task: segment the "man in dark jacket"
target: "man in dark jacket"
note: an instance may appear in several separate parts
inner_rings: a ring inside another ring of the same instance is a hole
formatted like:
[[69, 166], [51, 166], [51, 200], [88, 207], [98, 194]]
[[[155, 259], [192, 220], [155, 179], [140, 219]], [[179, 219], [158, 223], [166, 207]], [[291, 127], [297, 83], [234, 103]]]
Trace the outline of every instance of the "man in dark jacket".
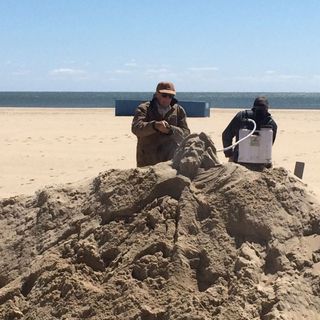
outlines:
[[167, 82], [161, 82], [157, 85], [156, 92], [152, 100], [139, 105], [135, 112], [131, 127], [132, 131], [138, 138], [136, 160], [137, 158], [137, 166], [141, 167], [154, 164], [172, 159], [175, 151], [180, 143], [190, 132], [186, 120], [186, 112], [174, 97], [176, 93], [173, 83]]
[[[277, 124], [273, 119], [268, 111], [269, 105], [267, 98], [264, 96], [260, 96], [255, 99], [254, 104], [251, 110], [246, 110], [238, 112], [223, 132], [222, 137], [223, 147], [225, 148], [233, 144], [233, 138], [235, 137], [237, 142], [239, 139], [239, 130], [245, 128], [251, 130], [254, 128], [253, 124], [246, 119], [253, 119], [256, 123], [258, 131], [263, 127], [270, 127], [273, 132], [273, 142], [275, 141], [277, 130]], [[224, 151], [226, 157], [231, 161], [238, 162], [238, 144], [235, 148]]]

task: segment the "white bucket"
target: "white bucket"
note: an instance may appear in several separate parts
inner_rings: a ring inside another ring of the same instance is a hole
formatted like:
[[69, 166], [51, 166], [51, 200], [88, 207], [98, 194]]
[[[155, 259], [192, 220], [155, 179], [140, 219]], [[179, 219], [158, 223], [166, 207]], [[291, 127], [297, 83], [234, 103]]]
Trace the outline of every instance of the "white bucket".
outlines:
[[[239, 150], [238, 163], [246, 163], [267, 164], [272, 162], [272, 148], [273, 132], [271, 128], [261, 128], [261, 130], [257, 130], [254, 134], [243, 141], [239, 143]], [[249, 134], [252, 130], [244, 129], [240, 129], [239, 134], [239, 140], [243, 138]]]

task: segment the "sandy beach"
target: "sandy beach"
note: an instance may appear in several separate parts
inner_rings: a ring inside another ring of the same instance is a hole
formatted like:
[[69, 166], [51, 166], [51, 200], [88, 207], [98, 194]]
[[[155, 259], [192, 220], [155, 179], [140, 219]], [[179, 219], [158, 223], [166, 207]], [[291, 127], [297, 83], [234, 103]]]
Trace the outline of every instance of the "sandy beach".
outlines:
[[[320, 319], [320, 211], [318, 173], [316, 166], [319, 155], [317, 140], [319, 132], [316, 127], [320, 112], [279, 111], [274, 113], [280, 128], [275, 147], [274, 167], [269, 170], [255, 171], [234, 163], [220, 163], [213, 150], [221, 147], [220, 134], [236, 110], [214, 110], [211, 118], [201, 119], [189, 118], [189, 125], [193, 134], [180, 144], [172, 160], [135, 170], [135, 138], [130, 132], [131, 117], [115, 117], [112, 110], [48, 110], [13, 109], [2, 113], [2, 141], [5, 151], [1, 161], [1, 175], [2, 191], [5, 196], [22, 193], [33, 195], [12, 197], [0, 200], [0, 319], [94, 319], [98, 320], [203, 319], [237, 320], [250, 319]], [[303, 179], [309, 186], [294, 178], [292, 172], [296, 159], [306, 163], [306, 172]]]
[[[130, 129], [132, 117], [114, 117], [114, 109], [59, 109], [37, 108], [0, 108], [0, 144], [1, 148], [0, 167], [0, 198], [22, 194], [32, 195], [36, 190], [48, 185], [71, 183], [96, 176], [99, 172], [114, 168], [125, 169], [135, 167], [135, 157], [136, 137], [132, 134]], [[319, 197], [320, 193], [320, 168], [318, 164], [320, 160], [320, 111], [310, 110], [270, 110], [278, 125], [278, 135], [273, 150], [273, 161], [274, 167], [283, 167], [293, 173], [296, 160], [306, 163], [302, 181]], [[217, 148], [221, 148], [221, 133], [238, 110], [234, 109], [211, 109], [211, 116], [207, 118], [188, 118], [188, 124], [192, 132], [200, 133], [202, 131], [208, 134], [215, 143]], [[219, 153], [220, 162], [226, 162], [223, 153]]]

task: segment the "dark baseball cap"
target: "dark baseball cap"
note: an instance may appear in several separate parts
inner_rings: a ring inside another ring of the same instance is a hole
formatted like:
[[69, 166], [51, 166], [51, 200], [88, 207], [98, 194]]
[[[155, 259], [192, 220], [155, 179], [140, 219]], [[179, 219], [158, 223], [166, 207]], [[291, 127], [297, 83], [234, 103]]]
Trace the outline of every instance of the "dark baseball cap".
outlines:
[[174, 83], [168, 82], [161, 82], [157, 84], [156, 92], [169, 94], [174, 95], [176, 94], [175, 88], [173, 84]]

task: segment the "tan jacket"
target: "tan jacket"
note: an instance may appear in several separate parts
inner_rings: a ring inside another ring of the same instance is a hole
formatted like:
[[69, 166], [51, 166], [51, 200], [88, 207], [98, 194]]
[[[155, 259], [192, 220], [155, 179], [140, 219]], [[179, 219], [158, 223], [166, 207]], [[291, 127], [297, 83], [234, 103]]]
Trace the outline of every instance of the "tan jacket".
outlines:
[[[172, 159], [175, 151], [180, 142], [190, 133], [186, 120], [186, 114], [183, 108], [178, 104], [176, 99], [172, 99], [171, 105], [171, 109], [163, 116], [159, 114], [157, 107], [156, 99], [155, 98], [151, 101], [140, 104], [136, 110], [132, 123], [132, 132], [138, 137], [136, 158], [137, 160], [137, 166], [141, 167], [154, 164]], [[158, 131], [154, 128], [155, 121], [160, 121], [165, 119], [171, 127], [169, 134], [165, 134]]]

